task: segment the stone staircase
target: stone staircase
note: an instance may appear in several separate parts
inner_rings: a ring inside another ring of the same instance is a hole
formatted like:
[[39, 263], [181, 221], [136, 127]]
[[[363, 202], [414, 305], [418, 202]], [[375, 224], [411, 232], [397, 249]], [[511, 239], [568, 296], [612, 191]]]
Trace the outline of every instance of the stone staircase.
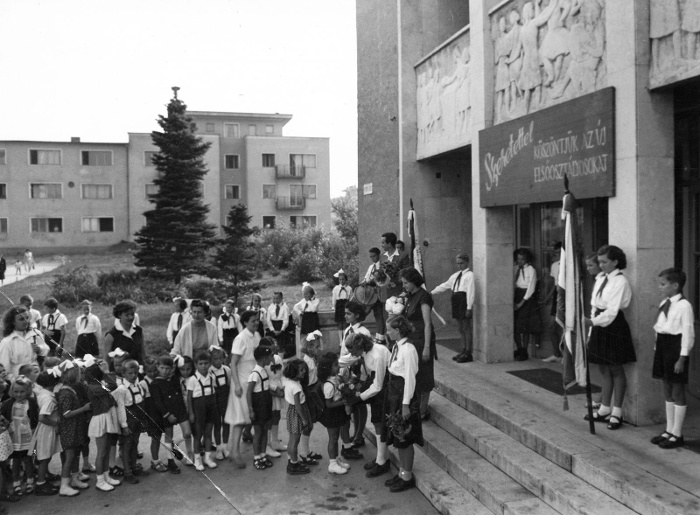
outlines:
[[[608, 431], [604, 425], [596, 425], [597, 435], [588, 435], [588, 424], [581, 419], [585, 399], [570, 397], [571, 411], [561, 412], [562, 398], [505, 373], [504, 367], [524, 366], [515, 364], [484, 365], [480, 364], [458, 365], [449, 358], [455, 354], [443, 349], [436, 365], [437, 386], [430, 403], [431, 420], [423, 425], [425, 446], [417, 449], [414, 469], [418, 487], [441, 514], [490, 514], [547, 515], [562, 514], [621, 515], [637, 513], [660, 515], [700, 514], [700, 466], [696, 455], [684, 449], [665, 451], [648, 444], [648, 437], [653, 431], [627, 426], [618, 431]], [[394, 449], [390, 447], [394, 464], [399, 464]], [[376, 437], [368, 430], [369, 439]]]

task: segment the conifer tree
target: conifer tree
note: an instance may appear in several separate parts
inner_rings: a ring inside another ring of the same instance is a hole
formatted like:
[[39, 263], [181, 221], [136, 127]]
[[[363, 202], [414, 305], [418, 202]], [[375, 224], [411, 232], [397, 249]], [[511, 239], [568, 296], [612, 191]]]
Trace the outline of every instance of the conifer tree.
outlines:
[[193, 273], [201, 273], [206, 270], [207, 252], [214, 244], [215, 226], [207, 222], [208, 206], [203, 203], [202, 179], [208, 171], [203, 158], [210, 145], [196, 135], [196, 126], [188, 115], [186, 105], [176, 97], [178, 88], [173, 88], [175, 94], [167, 106], [167, 116], [159, 115], [158, 123], [163, 132], [155, 131], [151, 133], [152, 140], [159, 150], [152, 159], [158, 174], [154, 182], [158, 191], [149, 199], [155, 208], [145, 212], [146, 224], [136, 235], [135, 241], [140, 247], [135, 255], [137, 266], [147, 269], [149, 273], [179, 282], [183, 277]]
[[247, 215], [247, 207], [243, 204], [238, 204], [231, 207], [227, 218], [228, 225], [222, 226], [225, 236], [220, 241], [215, 259], [215, 266], [221, 276], [227, 279], [237, 286], [242, 281], [250, 281], [255, 269], [255, 252], [251, 238], [257, 231], [249, 226], [252, 217]]

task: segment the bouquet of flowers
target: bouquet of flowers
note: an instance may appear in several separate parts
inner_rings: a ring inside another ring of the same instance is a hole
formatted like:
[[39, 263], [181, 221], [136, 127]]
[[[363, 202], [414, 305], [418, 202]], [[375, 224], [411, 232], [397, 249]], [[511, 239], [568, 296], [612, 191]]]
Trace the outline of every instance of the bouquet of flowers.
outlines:
[[373, 273], [368, 285], [372, 286], [382, 286], [386, 284], [388, 278], [385, 272], [381, 268], [377, 268]]
[[381, 267], [387, 278], [387, 282], [386, 284], [389, 288], [393, 288], [397, 286], [400, 282], [399, 278], [399, 274], [400, 270], [396, 263], [389, 261], [385, 261], [387, 262], [382, 263]]
[[357, 387], [356, 377], [352, 376], [352, 378], [346, 382], [341, 382], [339, 385], [339, 391], [340, 391], [342, 400], [347, 404], [354, 404], [360, 400], [358, 396], [359, 391]]
[[399, 315], [403, 313], [406, 307], [407, 301], [407, 297], [406, 293], [403, 293], [397, 297], [397, 296], [390, 297], [385, 304], [385, 308], [388, 313], [392, 315]]
[[404, 420], [400, 407], [398, 410], [393, 413], [387, 415], [387, 427], [392, 435], [400, 442], [404, 442], [406, 440], [406, 436], [410, 433], [412, 426], [410, 420]]

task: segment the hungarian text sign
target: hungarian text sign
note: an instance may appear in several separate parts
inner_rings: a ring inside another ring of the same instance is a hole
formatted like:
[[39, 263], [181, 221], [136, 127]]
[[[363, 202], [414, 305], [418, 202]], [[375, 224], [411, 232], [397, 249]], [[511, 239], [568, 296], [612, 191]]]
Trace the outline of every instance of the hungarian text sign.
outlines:
[[596, 92], [481, 131], [479, 138], [481, 207], [560, 201], [564, 193], [563, 177], [568, 174], [570, 182], [570, 190], [578, 198], [614, 196], [614, 88], [607, 88]]

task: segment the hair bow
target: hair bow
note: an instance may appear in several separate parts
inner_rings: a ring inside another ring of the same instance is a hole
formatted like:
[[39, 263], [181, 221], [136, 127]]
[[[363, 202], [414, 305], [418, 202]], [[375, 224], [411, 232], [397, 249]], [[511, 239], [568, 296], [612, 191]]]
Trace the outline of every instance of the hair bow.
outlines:
[[49, 369], [46, 369], [47, 374], [48, 374], [58, 379], [62, 376], [62, 372], [58, 366], [56, 366]]
[[96, 359], [93, 355], [89, 354], [85, 354], [82, 359], [82, 363], [85, 368], [88, 368], [92, 366], [96, 363]]
[[119, 357], [125, 355], [126, 353], [124, 350], [119, 347], [116, 348], [116, 349], [108, 353], [108, 356], [112, 358]]
[[303, 291], [306, 287], [310, 287], [311, 286], [310, 283], [306, 282], [303, 282], [302, 285], [302, 293]]
[[341, 274], [346, 275], [345, 271], [341, 268], [334, 274], [332, 275], [336, 278], [338, 278]]
[[175, 355], [173, 358], [173, 363], [174, 361], [175, 366], [179, 368], [185, 365], [185, 361], [183, 356], [179, 355]]
[[143, 365], [139, 365], [138, 372], [141, 375], [145, 374], [144, 373], [144, 369]]
[[208, 350], [210, 352], [216, 351], [220, 351], [225, 353], [224, 349], [218, 345], [211, 345]]
[[322, 332], [318, 330], [316, 330], [312, 332], [308, 334], [307, 333], [306, 340], [309, 341], [313, 341], [317, 339], [321, 339], [322, 337]]
[[56, 368], [60, 367], [61, 371], [64, 372], [69, 370], [73, 368], [73, 367], [77, 365], [71, 360], [65, 360], [58, 365], [58, 367], [53, 367]]
[[182, 299], [182, 297], [176, 297], [178, 296], [174, 297], [173, 297], [172, 301], [175, 302], [176, 302]]

